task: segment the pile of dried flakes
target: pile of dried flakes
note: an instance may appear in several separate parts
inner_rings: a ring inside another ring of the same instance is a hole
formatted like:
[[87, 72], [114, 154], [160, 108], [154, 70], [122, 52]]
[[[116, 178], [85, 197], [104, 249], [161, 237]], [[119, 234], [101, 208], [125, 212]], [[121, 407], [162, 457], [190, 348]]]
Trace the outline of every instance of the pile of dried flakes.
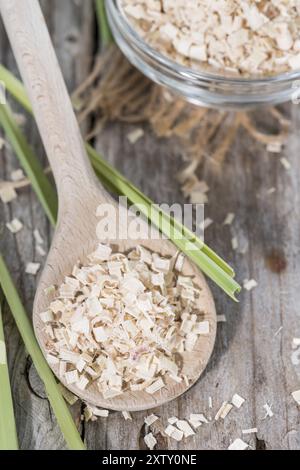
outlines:
[[[154, 394], [166, 385], [164, 378], [180, 383], [184, 379], [188, 384], [188, 379], [178, 364], [177, 355], [192, 351], [200, 335], [207, 335], [209, 331], [209, 322], [203, 319], [201, 292], [194, 282], [193, 278], [182, 275], [184, 256], [180, 254], [168, 259], [139, 246], [127, 255], [112, 252], [111, 246], [99, 244], [98, 248], [89, 257], [89, 264], [85, 266], [76, 265], [72, 273], [56, 291], [55, 298], [50, 304], [48, 310], [40, 314], [47, 336], [47, 358], [49, 363], [58, 367], [60, 377], [69, 385], [74, 384], [80, 390], [84, 390], [91, 382], [96, 382], [99, 390], [105, 399], [117, 396], [127, 390], [136, 391], [143, 390], [150, 394]], [[53, 287], [46, 290], [53, 295]]]
[[120, 0], [120, 3], [133, 26], [144, 40], [161, 53], [169, 57], [176, 62], [198, 70], [206, 69], [242, 75], [271, 75], [288, 71], [300, 69], [300, 0], [216, 0], [212, 1], [202, 0]]

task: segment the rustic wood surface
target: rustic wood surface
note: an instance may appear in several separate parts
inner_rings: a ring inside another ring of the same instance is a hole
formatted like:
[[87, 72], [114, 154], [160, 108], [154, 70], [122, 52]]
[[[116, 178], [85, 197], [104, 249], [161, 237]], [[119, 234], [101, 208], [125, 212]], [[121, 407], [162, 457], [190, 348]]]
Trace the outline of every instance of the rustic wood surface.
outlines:
[[[284, 155], [291, 163], [291, 171], [285, 171], [278, 155], [267, 153], [261, 144], [254, 142], [244, 131], [240, 132], [221, 170], [217, 172], [213, 165], [207, 160], [201, 169], [201, 174], [211, 188], [206, 213], [215, 222], [206, 232], [206, 241], [236, 268], [238, 280], [253, 278], [259, 283], [254, 291], [241, 293], [239, 305], [233, 303], [221, 292], [212, 285], [218, 313], [226, 316], [228, 322], [219, 324], [215, 349], [206, 371], [197, 384], [184, 396], [154, 411], [166, 423], [169, 416], [188, 417], [190, 413], [202, 412], [213, 418], [223, 401], [230, 400], [235, 392], [247, 399], [241, 410], [233, 410], [227, 418], [201, 427], [193, 437], [178, 444], [161, 436], [156, 428], [159, 449], [226, 449], [235, 438], [240, 437], [249, 443], [253, 449], [300, 449], [300, 413], [290, 393], [300, 387], [300, 366], [293, 365], [291, 360], [293, 336], [300, 337], [300, 277], [298, 268], [300, 260], [299, 232], [300, 166], [298, 162], [300, 150], [299, 128], [300, 124], [300, 106], [287, 104], [283, 109], [293, 120]], [[147, 127], [144, 137], [133, 146], [126, 138], [131, 126], [111, 124], [99, 136], [96, 146], [113, 164], [156, 202], [184, 202], [175, 176], [182, 166], [180, 154], [166, 141], [157, 139]], [[65, 444], [45, 395], [43, 387], [28, 356], [7, 308], [5, 314], [5, 330], [8, 346], [8, 356], [20, 446], [24, 449], [64, 449]], [[18, 199], [7, 205], [0, 204], [0, 246], [29, 314], [31, 314], [37, 279], [24, 273], [25, 264], [30, 261], [45, 262], [36, 251], [32, 232], [38, 227], [49, 248], [52, 231], [33, 192], [28, 188], [18, 192]], [[94, 33], [95, 23], [92, 0], [43, 0], [42, 4], [62, 69], [70, 91], [88, 74], [97, 45]], [[85, 424], [80, 422], [81, 407], [79, 403], [71, 409], [89, 449], [145, 449], [143, 437], [147, 431], [143, 423], [144, 412], [134, 413], [132, 422], [125, 422], [121, 414], [114, 411], [108, 418]], [[7, 147], [0, 151], [0, 181], [9, 179], [11, 171], [19, 167], [16, 158]], [[2, 25], [0, 25], [0, 61], [13, 71], [17, 70]], [[28, 118], [24, 126], [27, 136], [46, 165], [44, 152], [33, 121]], [[13, 235], [6, 229], [5, 223], [15, 217], [21, 218], [25, 226], [19, 234]], [[267, 112], [260, 112], [258, 119], [263, 126], [271, 130], [274, 124]], [[222, 224], [227, 212], [234, 212], [237, 216], [232, 226], [225, 228]], [[275, 416], [265, 419], [264, 403], [271, 405]], [[242, 436], [242, 429], [258, 427], [257, 435]], [[233, 235], [239, 240], [239, 249], [234, 252], [230, 246]], [[213, 399], [213, 410], [208, 407], [208, 396]], [[275, 187], [277, 191], [267, 194], [270, 187]]]

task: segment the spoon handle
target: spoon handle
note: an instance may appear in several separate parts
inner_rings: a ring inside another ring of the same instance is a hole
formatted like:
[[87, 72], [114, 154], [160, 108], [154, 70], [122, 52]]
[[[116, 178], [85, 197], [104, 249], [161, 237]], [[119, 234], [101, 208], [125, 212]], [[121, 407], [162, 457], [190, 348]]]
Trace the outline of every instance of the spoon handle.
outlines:
[[32, 104], [35, 117], [54, 176], [58, 191], [61, 206], [63, 202], [70, 202], [75, 190], [83, 195], [88, 192], [95, 177], [86, 153], [80, 131], [51, 40], [38, 0], [0, 0], [0, 11], [23, 79]]

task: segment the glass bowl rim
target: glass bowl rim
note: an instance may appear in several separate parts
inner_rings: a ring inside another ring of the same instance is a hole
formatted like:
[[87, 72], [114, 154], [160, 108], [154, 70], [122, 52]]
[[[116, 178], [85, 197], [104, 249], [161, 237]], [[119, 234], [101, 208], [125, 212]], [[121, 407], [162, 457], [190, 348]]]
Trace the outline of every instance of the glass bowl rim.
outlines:
[[118, 25], [122, 27], [127, 36], [131, 39], [137, 48], [142, 52], [161, 65], [169, 69], [172, 73], [180, 75], [185, 77], [185, 79], [198, 80], [211, 82], [212, 81], [232, 85], [264, 85], [277, 84], [294, 81], [300, 79], [300, 70], [298, 71], [285, 72], [280, 74], [267, 76], [258, 78], [244, 77], [233, 77], [195, 70], [180, 64], [170, 59], [149, 45], [134, 29], [128, 20], [119, 3], [120, 0], [105, 0], [106, 6], [108, 12], [117, 15]]

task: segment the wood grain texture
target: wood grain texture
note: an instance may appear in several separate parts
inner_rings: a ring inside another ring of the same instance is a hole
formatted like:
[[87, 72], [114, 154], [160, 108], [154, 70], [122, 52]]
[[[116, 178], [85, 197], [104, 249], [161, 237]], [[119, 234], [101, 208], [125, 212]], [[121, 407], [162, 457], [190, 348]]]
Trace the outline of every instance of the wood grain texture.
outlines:
[[[168, 417], [175, 415], [185, 419], [191, 412], [203, 412], [213, 417], [223, 401], [230, 400], [235, 391], [247, 399], [241, 410], [233, 410], [226, 419], [200, 428], [194, 437], [179, 444], [157, 434], [160, 449], [225, 449], [236, 437], [242, 437], [242, 429], [258, 426], [258, 434], [243, 437], [253, 448], [270, 449], [300, 449], [300, 422], [299, 409], [290, 394], [300, 387], [300, 366], [294, 366], [291, 361], [291, 343], [293, 337], [300, 337], [300, 278], [299, 274], [300, 256], [299, 236], [300, 230], [299, 204], [300, 194], [299, 136], [300, 118], [300, 107], [288, 105], [284, 108], [292, 117], [292, 128], [284, 153], [293, 167], [288, 173], [281, 164], [277, 155], [268, 154], [260, 144], [253, 142], [245, 132], [241, 131], [219, 175], [207, 160], [201, 169], [200, 176], [207, 181], [211, 189], [205, 214], [215, 222], [207, 231], [206, 240], [217, 252], [234, 265], [239, 280], [253, 277], [260, 284], [254, 291], [242, 293], [238, 306], [212, 285], [218, 313], [227, 315], [227, 323], [219, 324], [215, 349], [205, 373], [193, 388], [182, 397], [154, 410], [165, 424]], [[128, 142], [127, 135], [131, 127], [112, 123], [99, 136], [97, 146], [112, 163], [156, 202], [182, 202], [175, 173], [181, 169], [181, 156], [168, 142], [156, 139], [147, 127], [143, 138], [133, 146]], [[5, 325], [19, 436], [22, 448], [64, 448], [64, 443], [43, 393], [40, 383], [29, 362], [10, 315], [6, 312]], [[41, 208], [30, 190], [22, 190], [18, 199], [8, 206], [0, 205], [1, 234], [0, 244], [26, 306], [31, 311], [36, 281], [24, 273], [25, 263], [34, 259], [41, 260], [36, 253], [31, 228], [38, 227], [48, 243], [52, 235]], [[90, 30], [85, 23], [91, 19], [92, 2], [52, 1], [43, 2], [64, 76], [70, 89], [86, 74], [89, 66], [84, 59], [91, 54]], [[83, 430], [88, 447], [92, 449], [144, 449], [143, 437], [146, 431], [143, 421], [144, 412], [133, 413], [133, 422], [125, 422], [121, 414], [116, 412], [108, 417], [85, 425]], [[7, 149], [0, 151], [0, 178], [8, 179], [12, 168], [18, 167], [14, 156]], [[0, 60], [16, 71], [4, 33], [0, 29]], [[5, 228], [5, 221], [10, 220], [14, 215], [25, 221], [25, 229], [16, 236], [12, 236]], [[26, 125], [26, 133], [43, 158], [42, 147], [30, 120]], [[272, 131], [273, 123], [266, 112], [258, 112], [257, 121]], [[228, 211], [237, 213], [232, 227], [224, 227], [222, 223]], [[265, 419], [263, 406], [266, 402], [273, 405], [274, 417]], [[68, 38], [68, 32], [75, 29], [80, 37], [79, 46]], [[231, 248], [232, 236], [237, 236], [240, 248], [234, 252]], [[208, 396], [213, 398], [213, 410], [208, 409]], [[267, 194], [267, 189], [276, 186], [276, 193]], [[79, 420], [80, 410], [75, 406], [74, 414]], [[84, 50], [77, 55], [76, 47]], [[275, 336], [281, 325], [283, 329]]]

